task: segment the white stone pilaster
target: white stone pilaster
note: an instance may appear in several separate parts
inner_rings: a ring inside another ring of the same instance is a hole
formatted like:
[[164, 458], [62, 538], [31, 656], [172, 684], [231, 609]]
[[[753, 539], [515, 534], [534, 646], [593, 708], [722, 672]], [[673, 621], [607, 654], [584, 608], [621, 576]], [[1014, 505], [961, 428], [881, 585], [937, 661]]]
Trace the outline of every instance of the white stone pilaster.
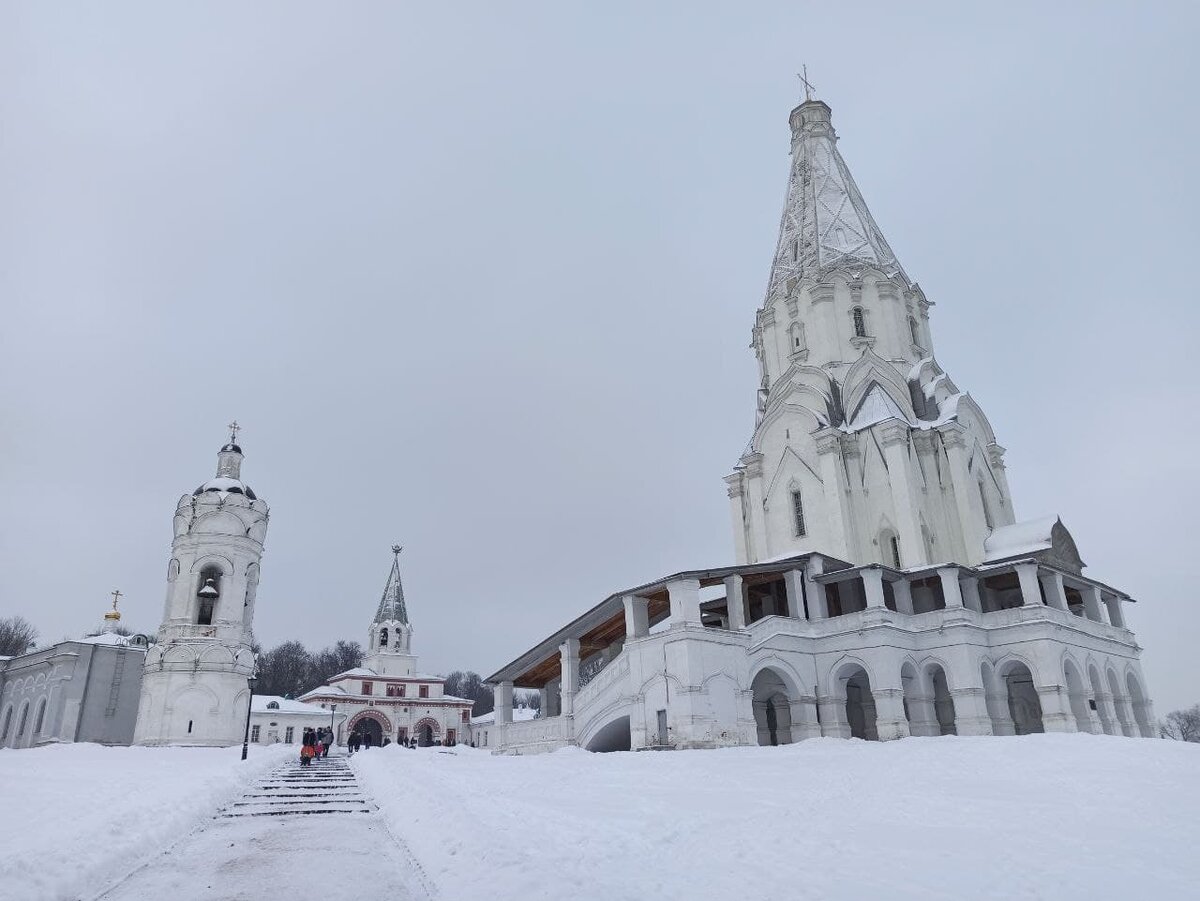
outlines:
[[957, 567], [940, 567], [937, 571], [942, 587], [945, 604], [948, 609], [964, 607], [964, 600], [960, 586]]
[[968, 453], [965, 437], [967, 433], [965, 427], [958, 423], [949, 423], [939, 428], [946, 449], [955, 499], [955, 507], [967, 555], [963, 562], [969, 565], [979, 564], [984, 558], [984, 541], [987, 535], [986, 519], [976, 483], [971, 477], [968, 464]]
[[1052, 571], [1042, 571], [1038, 576], [1043, 587], [1049, 606], [1065, 611], [1069, 611], [1069, 606], [1066, 597], [1062, 574]]
[[689, 623], [700, 624], [701, 620], [699, 594], [700, 584], [698, 580], [692, 579], [678, 579], [667, 584], [670, 607], [670, 618], [672, 626]]
[[827, 552], [842, 559], [848, 559], [850, 542], [849, 533], [850, 512], [847, 494], [847, 480], [840, 433], [833, 429], [824, 429], [815, 433], [816, 443], [823, 487], [827, 525], [826, 540]]
[[635, 595], [625, 595], [623, 599], [626, 633], [626, 638], [637, 638], [647, 635], [649, 630], [648, 613], [648, 599]]
[[512, 722], [513, 688], [513, 681], [504, 681], [497, 685], [495, 693], [495, 724], [502, 725]]
[[803, 588], [803, 582], [804, 574], [802, 570], [791, 570], [784, 573], [787, 601], [787, 615], [792, 618], [805, 620]]
[[882, 582], [882, 570], [876, 567], [871, 567], [860, 570], [860, 577], [863, 584], [867, 608], [886, 608], [885, 597]]
[[733, 574], [725, 578], [724, 583], [726, 592], [729, 621], [729, 629], [734, 630], [745, 629], [745, 608], [743, 582], [741, 575]]
[[895, 420], [890, 420], [882, 424], [881, 436], [888, 473], [888, 478], [901, 547], [902, 562], [906, 569], [929, 563], [918, 519], [920, 506], [912, 489], [908, 450], [909, 425]]
[[1018, 576], [1022, 597], [1023, 606], [1030, 607], [1038, 607], [1043, 606], [1038, 577], [1039, 566], [1035, 563], [1018, 563], [1015, 568]]
[[579, 688], [579, 663], [580, 643], [577, 638], [567, 638], [560, 647], [561, 674], [561, 715], [568, 716], [574, 716], [574, 700]]

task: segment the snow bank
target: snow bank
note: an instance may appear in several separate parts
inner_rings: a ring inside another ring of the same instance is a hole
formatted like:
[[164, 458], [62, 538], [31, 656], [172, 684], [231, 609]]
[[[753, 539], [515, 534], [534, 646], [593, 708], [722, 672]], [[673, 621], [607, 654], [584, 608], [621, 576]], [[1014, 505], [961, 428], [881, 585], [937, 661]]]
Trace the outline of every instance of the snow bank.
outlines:
[[1200, 777], [1200, 745], [1083, 735], [1037, 735], [1017, 738], [913, 738], [884, 744], [819, 738], [788, 747], [594, 755], [573, 749], [542, 756], [498, 758], [471, 748], [407, 750], [392, 746], [353, 756], [352, 765], [382, 808], [393, 834], [406, 844], [447, 899], [741, 899], [998, 899], [1191, 898], [1200, 879]]
[[240, 761], [241, 748], [114, 748], [82, 743], [0, 752], [0, 793], [3, 815], [0, 819], [0, 897], [31, 901], [87, 897], [166, 847], [214, 814], [220, 804], [241, 792], [250, 781], [278, 765], [295, 750], [286, 746], [252, 747], [247, 762]]

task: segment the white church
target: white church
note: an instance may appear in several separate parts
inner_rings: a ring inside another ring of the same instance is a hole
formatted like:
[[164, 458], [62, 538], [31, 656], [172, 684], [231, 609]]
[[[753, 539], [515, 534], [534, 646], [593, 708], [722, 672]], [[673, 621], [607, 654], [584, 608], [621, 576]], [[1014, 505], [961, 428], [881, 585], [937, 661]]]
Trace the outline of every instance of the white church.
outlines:
[[[497, 692], [497, 713], [487, 746], [513, 754], [575, 745], [595, 750], [789, 743], [817, 735], [865, 739], [1071, 731], [1151, 737], [1155, 719], [1125, 611], [1133, 598], [1089, 575], [1070, 534], [1057, 515], [1017, 522], [1000, 446], [983, 409], [937, 364], [927, 298], [907, 275], [873, 219], [837, 147], [829, 105], [811, 98], [790, 112], [791, 164], [782, 222], [763, 304], [756, 314], [751, 340], [760, 368], [756, 428], [727, 482], [736, 564], [680, 573], [614, 593], [489, 677]], [[512, 723], [512, 688], [540, 690], [543, 718]]]

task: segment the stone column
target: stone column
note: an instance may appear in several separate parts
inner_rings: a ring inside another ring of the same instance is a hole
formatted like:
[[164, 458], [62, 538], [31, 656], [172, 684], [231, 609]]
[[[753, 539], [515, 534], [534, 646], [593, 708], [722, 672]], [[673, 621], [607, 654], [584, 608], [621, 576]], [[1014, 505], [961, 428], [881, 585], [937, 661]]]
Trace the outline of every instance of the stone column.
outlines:
[[961, 736], [972, 735], [993, 735], [991, 718], [988, 712], [986, 700], [986, 690], [979, 675], [979, 668], [974, 666], [974, 680], [949, 689], [954, 705], [956, 733]]
[[925, 674], [918, 672], [914, 685], [910, 685], [906, 695], [907, 701], [910, 733], [915, 736], [940, 736], [941, 732], [935, 706], [935, 693], [931, 682]]
[[1083, 597], [1085, 613], [1087, 618], [1093, 621], [1105, 624], [1106, 620], [1102, 611], [1103, 602], [1101, 589], [1095, 586], [1089, 586], [1081, 591]]
[[513, 681], [505, 681], [498, 684], [495, 693], [495, 724], [502, 725], [512, 722]]
[[626, 633], [627, 638], [638, 638], [648, 634], [649, 625], [648, 620], [648, 599], [635, 595], [625, 595], [623, 599]]
[[765, 559], [770, 556], [767, 541], [763, 485], [763, 459], [761, 454], [754, 454], [746, 457], [745, 475], [746, 495], [746, 509], [749, 520], [749, 533], [750, 547], [747, 552], [747, 561], [756, 561]]
[[1022, 596], [1023, 606], [1030, 607], [1038, 607], [1043, 606], [1038, 578], [1038, 563], [1020, 563], [1015, 566], [1018, 577]]
[[786, 614], [792, 618], [804, 620], [805, 616], [803, 589], [802, 585], [804, 574], [802, 570], [791, 570], [784, 573], [788, 609]]
[[734, 574], [725, 578], [724, 583], [726, 592], [729, 623], [729, 629], [734, 630], [744, 629], [746, 625], [745, 618], [745, 607], [743, 585], [743, 580], [740, 575]]
[[897, 609], [898, 612], [910, 615], [914, 613], [913, 603], [910, 583], [905, 579], [900, 579], [892, 582], [893, 592]]
[[700, 584], [698, 580], [692, 579], [680, 579], [668, 583], [667, 588], [670, 606], [670, 618], [672, 627], [688, 623], [697, 624], [701, 623], [699, 594]]
[[1067, 687], [1062, 685], [1040, 686], [1035, 681], [1034, 685], [1042, 711], [1042, 722], [1046, 732], [1077, 732], [1076, 720], [1072, 710]]
[[1062, 575], [1058, 572], [1044, 571], [1039, 574], [1039, 579], [1044, 590], [1048, 605], [1057, 609], [1069, 612], [1069, 606], [1066, 597]]
[[970, 577], [962, 580], [960, 584], [962, 593], [964, 606], [969, 609], [977, 613], [982, 613], [982, 603], [979, 591], [978, 577]]
[[965, 562], [972, 565], [980, 563], [984, 556], [984, 541], [987, 536], [986, 519], [977, 487], [969, 472], [965, 427], [955, 421], [938, 428], [946, 450], [955, 498], [955, 505], [967, 554]]
[[941, 567], [937, 571], [940, 580], [947, 609], [964, 607], [964, 600], [959, 583], [957, 567]]
[[918, 519], [919, 504], [912, 490], [908, 451], [908, 438], [910, 429], [907, 423], [896, 420], [890, 420], [882, 424], [881, 436], [888, 472], [888, 478], [901, 546], [902, 565], [907, 569], [929, 563]]
[[539, 698], [540, 702], [539, 711], [541, 719], [551, 716], [550, 707], [550, 697], [549, 684], [542, 686], [539, 690]]
[[845, 699], [832, 694], [823, 694], [818, 697], [817, 701], [820, 713], [820, 726], [822, 737], [851, 738], [850, 726], [846, 716]]
[[810, 738], [821, 737], [822, 733], [821, 725], [817, 716], [816, 697], [802, 697], [791, 702], [790, 711], [792, 726], [792, 741], [795, 742]]
[[742, 477], [740, 471], [725, 477], [730, 507], [731, 522], [735, 546], [735, 559], [737, 563], [742, 564], [749, 562], [747, 542], [747, 526], [745, 520]]
[[568, 638], [560, 647], [560, 654], [562, 678], [561, 685], [561, 715], [568, 716], [574, 716], [574, 699], [579, 687], [579, 663], [580, 643], [577, 638]]
[[814, 555], [807, 560], [805, 566], [805, 576], [809, 610], [809, 619], [814, 620], [828, 619], [828, 605], [824, 585], [816, 581], [814, 577], [822, 573], [824, 569], [824, 561], [820, 556]]
[[871, 692], [874, 701], [876, 717], [876, 728], [879, 740], [884, 741], [910, 736], [909, 724], [904, 710], [904, 693], [902, 687], [877, 688], [872, 685]]
[[1121, 599], [1115, 595], [1102, 598], [1108, 612], [1110, 624], [1118, 628], [1126, 629], [1126, 625], [1121, 606]]
[[848, 487], [840, 433], [830, 427], [816, 432], [815, 436], [824, 494], [827, 531], [822, 549], [841, 559], [849, 559], [849, 530], [850, 513], [848, 503]]
[[882, 584], [882, 570], [877, 567], [868, 567], [860, 571], [860, 577], [863, 584], [867, 607], [885, 608], [885, 597]]

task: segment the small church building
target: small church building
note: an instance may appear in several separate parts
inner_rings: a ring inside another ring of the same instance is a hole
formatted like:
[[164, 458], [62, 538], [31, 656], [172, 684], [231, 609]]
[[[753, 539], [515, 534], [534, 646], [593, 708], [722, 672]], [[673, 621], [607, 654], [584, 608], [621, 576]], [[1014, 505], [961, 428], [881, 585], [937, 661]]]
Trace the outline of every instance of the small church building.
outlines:
[[[1134, 598], [1088, 573], [1070, 532], [1056, 515], [1018, 521], [1001, 448], [981, 405], [959, 388], [935, 357], [930, 300], [906, 273], [869, 211], [839, 150], [828, 104], [810, 98], [790, 112], [790, 170], [782, 219], [764, 299], [750, 333], [759, 368], [755, 426], [749, 444], [726, 479], [735, 563], [688, 570], [613, 593], [487, 678], [496, 688], [496, 718], [488, 730], [490, 749], [526, 754], [574, 745], [597, 751], [787, 743], [818, 736], [882, 740], [914, 735], [1007, 735], [1051, 731], [1154, 737], [1155, 719], [1127, 613]], [[542, 717], [521, 723], [512, 717], [513, 687], [540, 691]]]
[[444, 694], [444, 678], [417, 672], [417, 658], [411, 651], [412, 634], [402, 586], [399, 563], [400, 547], [394, 545], [392, 567], [377, 611], [368, 631], [368, 650], [362, 666], [334, 675], [329, 682], [302, 695], [300, 701], [345, 714], [347, 718], [338, 732], [338, 744], [345, 744], [349, 734], [360, 733], [376, 746], [387, 742], [452, 745], [469, 741], [472, 701]]

